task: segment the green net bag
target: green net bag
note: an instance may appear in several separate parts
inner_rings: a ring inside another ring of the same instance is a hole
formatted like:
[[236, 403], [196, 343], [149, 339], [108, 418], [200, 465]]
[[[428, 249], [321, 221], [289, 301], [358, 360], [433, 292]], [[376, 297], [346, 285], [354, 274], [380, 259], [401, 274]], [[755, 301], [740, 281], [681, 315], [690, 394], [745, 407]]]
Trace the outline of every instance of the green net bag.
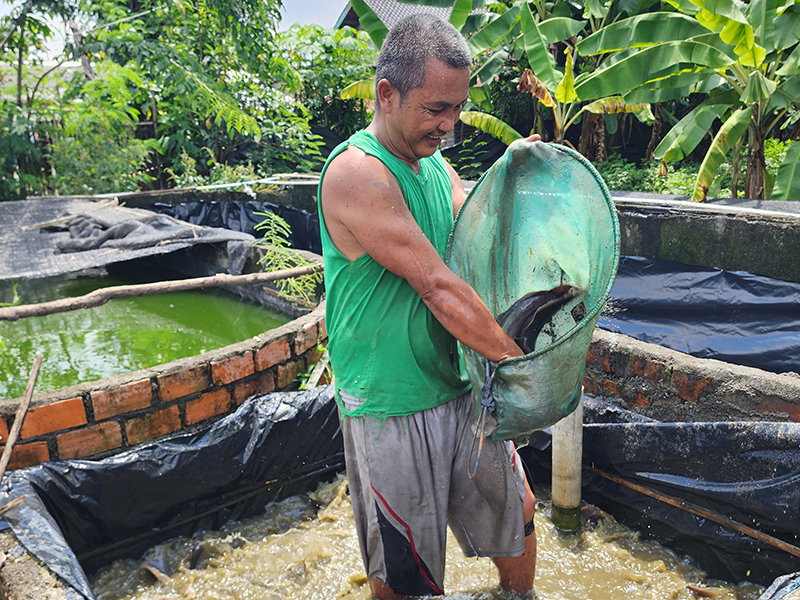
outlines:
[[612, 286], [619, 260], [619, 226], [613, 201], [603, 180], [589, 162], [576, 152], [560, 145], [524, 141], [515, 145], [488, 170], [471, 191], [456, 220], [447, 254], [448, 267], [473, 287], [496, 317], [510, 308], [520, 298], [529, 293], [568, 285], [575, 295], [558, 308], [539, 331], [527, 355], [493, 364], [463, 345], [467, 371], [474, 388], [476, 417], [485, 417], [485, 434], [496, 440], [526, 441], [533, 431], [550, 426], [574, 410], [580, 398], [586, 358], [595, 325]]

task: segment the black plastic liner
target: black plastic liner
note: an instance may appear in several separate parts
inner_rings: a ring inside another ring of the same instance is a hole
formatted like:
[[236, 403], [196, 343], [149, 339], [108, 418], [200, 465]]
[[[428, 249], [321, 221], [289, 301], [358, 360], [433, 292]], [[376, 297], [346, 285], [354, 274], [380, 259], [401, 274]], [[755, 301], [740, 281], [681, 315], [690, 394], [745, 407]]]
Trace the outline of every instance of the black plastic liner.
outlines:
[[73, 598], [94, 598], [85, 575], [120, 558], [139, 558], [148, 547], [174, 537], [221, 527], [226, 521], [260, 514], [268, 502], [311, 490], [318, 482], [344, 470], [343, 447], [332, 385], [301, 392], [278, 392], [249, 398], [237, 411], [198, 433], [178, 435], [98, 461], [69, 460], [50, 462], [7, 473], [0, 491], [0, 505], [20, 496], [26, 496], [25, 502], [4, 517], [23, 545], [68, 584]]
[[598, 326], [608, 331], [624, 334], [642, 341], [656, 344], [700, 358], [710, 358], [778, 373], [800, 370], [800, 283], [794, 283], [751, 274], [634, 257], [622, 257], [606, 308], [599, 319]]
[[289, 206], [279, 205], [267, 202], [230, 200], [232, 201], [202, 201], [190, 202], [173, 205], [162, 203], [155, 203], [148, 208], [153, 211], [173, 217], [193, 224], [226, 229], [250, 234], [257, 238], [263, 237], [261, 233], [255, 230], [255, 226], [264, 220], [263, 216], [256, 215], [255, 212], [272, 212], [284, 219], [291, 228], [291, 233], [288, 239], [291, 246], [296, 249], [309, 251], [321, 255], [322, 251], [318, 215]]
[[[584, 397], [584, 419], [583, 464], [670, 497], [718, 514], [795, 546], [800, 546], [800, 423], [745, 422], [669, 423], [655, 421], [592, 398]], [[711, 577], [734, 582], [749, 581], [768, 586], [776, 577], [800, 570], [800, 559], [785, 551], [631, 489], [583, 469], [583, 498], [612, 514], [619, 521], [683, 555], [690, 555]], [[521, 454], [538, 480], [550, 481], [550, 430], [537, 433]]]

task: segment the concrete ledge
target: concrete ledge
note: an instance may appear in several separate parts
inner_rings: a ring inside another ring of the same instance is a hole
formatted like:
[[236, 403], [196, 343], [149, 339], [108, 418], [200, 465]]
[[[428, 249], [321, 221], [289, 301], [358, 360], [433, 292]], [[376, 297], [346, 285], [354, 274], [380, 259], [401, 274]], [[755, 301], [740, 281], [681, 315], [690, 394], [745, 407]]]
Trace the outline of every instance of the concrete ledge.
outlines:
[[710, 359], [700, 359], [656, 345], [643, 342], [596, 328], [588, 355], [584, 384], [586, 393], [603, 399], [648, 417], [667, 422], [742, 421], [789, 421], [800, 422], [800, 375], [793, 373], [778, 374]]

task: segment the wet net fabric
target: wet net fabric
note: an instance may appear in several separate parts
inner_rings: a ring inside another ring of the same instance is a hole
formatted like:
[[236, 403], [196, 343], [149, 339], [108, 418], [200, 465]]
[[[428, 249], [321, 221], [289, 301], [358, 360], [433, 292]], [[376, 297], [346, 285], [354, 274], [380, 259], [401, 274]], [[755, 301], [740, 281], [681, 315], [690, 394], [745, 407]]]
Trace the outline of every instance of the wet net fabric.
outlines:
[[[553, 424], [574, 410], [580, 397], [585, 361], [594, 328], [612, 284], [619, 260], [619, 227], [613, 202], [606, 186], [592, 166], [577, 153], [560, 145], [522, 142], [505, 153], [474, 187], [456, 219], [448, 254], [448, 264], [454, 272], [472, 286], [496, 317], [526, 293], [551, 289], [564, 283], [581, 289], [581, 293], [561, 307], [541, 331], [531, 354], [499, 362], [491, 389], [496, 405], [492, 438], [523, 440], [534, 431]], [[476, 391], [482, 389], [487, 371], [485, 358], [464, 347], [468, 375]], [[476, 413], [480, 408], [480, 394], [476, 394]]]
[[173, 252], [196, 244], [233, 241], [249, 243], [255, 240], [252, 235], [223, 229], [192, 225], [165, 215], [158, 215], [148, 211], [119, 206], [115, 200], [104, 198], [69, 198], [47, 198], [0, 203], [0, 252], [4, 258], [0, 263], [0, 281], [40, 278], [75, 272], [142, 257]]

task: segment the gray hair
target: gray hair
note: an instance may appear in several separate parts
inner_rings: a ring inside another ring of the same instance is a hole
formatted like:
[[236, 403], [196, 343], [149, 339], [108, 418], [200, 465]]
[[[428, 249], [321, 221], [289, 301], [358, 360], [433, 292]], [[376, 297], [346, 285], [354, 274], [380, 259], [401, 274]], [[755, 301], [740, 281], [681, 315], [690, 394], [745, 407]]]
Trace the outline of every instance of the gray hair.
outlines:
[[[451, 24], [430, 15], [417, 13], [403, 19], [390, 30], [381, 47], [376, 68], [375, 78], [377, 99], [377, 83], [384, 79], [388, 80], [398, 91], [402, 100], [410, 90], [420, 87], [424, 84], [426, 63], [429, 58], [434, 58], [453, 68], [468, 69], [471, 65], [471, 54], [465, 39]], [[379, 105], [376, 101], [376, 110]]]

